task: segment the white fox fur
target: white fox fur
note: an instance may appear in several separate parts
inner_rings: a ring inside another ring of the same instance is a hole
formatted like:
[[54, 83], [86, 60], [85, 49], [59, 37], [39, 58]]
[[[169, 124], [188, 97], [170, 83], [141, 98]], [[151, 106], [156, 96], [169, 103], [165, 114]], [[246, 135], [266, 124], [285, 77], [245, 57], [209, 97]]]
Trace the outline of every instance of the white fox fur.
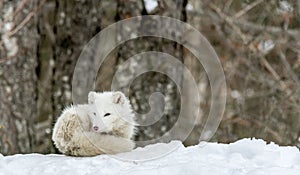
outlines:
[[75, 156], [92, 156], [102, 154], [112, 154], [130, 151], [134, 148], [135, 144], [131, 139], [134, 134], [134, 115], [132, 112], [131, 106], [128, 100], [123, 93], [119, 92], [103, 92], [105, 93], [89, 92], [89, 104], [79, 105], [75, 105], [65, 108], [55, 124], [53, 131], [52, 139], [56, 147], [64, 154]]
[[[97, 110], [97, 115], [102, 116], [104, 117], [95, 117], [91, 119], [95, 127], [99, 125], [102, 130], [97, 131], [100, 132], [110, 132], [114, 135], [116, 135], [130, 139], [135, 133], [135, 120], [129, 100], [126, 97], [122, 92], [105, 92], [99, 93], [91, 91], [88, 96], [88, 103], [95, 106]], [[101, 124], [102, 125], [106, 126], [106, 128], [101, 128]], [[106, 114], [111, 114], [105, 117]]]

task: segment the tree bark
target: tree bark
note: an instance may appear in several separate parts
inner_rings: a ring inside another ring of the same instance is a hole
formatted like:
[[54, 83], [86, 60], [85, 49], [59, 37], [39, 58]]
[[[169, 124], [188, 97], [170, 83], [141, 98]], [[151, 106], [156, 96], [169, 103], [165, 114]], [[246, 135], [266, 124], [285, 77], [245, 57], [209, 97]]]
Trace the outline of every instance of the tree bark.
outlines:
[[0, 107], [1, 111], [0, 116], [0, 152], [5, 154], [24, 153], [28, 153], [32, 151], [32, 149], [36, 142], [35, 137], [35, 129], [33, 124], [36, 118], [37, 78], [36, 74], [37, 60], [37, 41], [38, 35], [36, 27], [36, 21], [31, 21], [17, 33], [10, 37], [7, 37], [7, 31], [4, 31], [4, 27], [14, 24], [15, 21], [21, 21], [26, 14], [25, 11], [32, 11], [39, 1], [35, 0], [27, 3], [23, 11], [20, 11], [19, 14], [15, 15], [9, 11], [17, 8], [19, 4], [18, 1], [12, 1], [4, 3], [2, 7], [3, 11], [1, 10], [5, 15], [0, 17], [2, 21], [6, 21], [2, 25], [4, 26], [0, 32], [2, 40], [6, 40], [0, 48], [0, 52], [1, 60], [6, 60], [0, 64]]
[[[164, 98], [165, 104], [156, 104], [151, 107], [160, 108], [164, 108], [163, 116], [155, 124], [148, 126], [142, 126], [138, 127], [138, 133], [136, 137], [136, 141], [146, 141], [159, 138], [168, 132], [175, 124], [179, 115], [180, 109], [180, 95], [178, 91], [182, 84], [182, 75], [178, 78], [181, 82], [178, 86], [167, 76], [156, 72], [148, 72], [136, 78], [130, 87], [130, 97], [134, 110], [143, 115], [137, 120], [146, 120], [146, 116], [142, 114], [147, 114], [150, 109], [149, 102], [149, 98], [152, 93], [159, 92], [164, 94]], [[124, 43], [118, 50], [118, 56], [117, 60], [118, 66], [121, 70], [126, 70], [127, 74], [131, 76], [138, 69], [143, 69], [146, 67], [152, 67], [161, 63], [157, 62], [155, 63], [151, 62], [151, 59], [143, 61], [143, 65], [139, 64], [139, 66], [134, 69], [130, 69], [129, 67], [122, 67], [122, 63], [131, 57], [141, 52], [156, 51], [167, 53], [176, 57], [179, 61], [183, 62], [183, 51], [182, 46], [172, 41], [160, 38], [145, 37]], [[178, 1], [158, 1], [159, 4], [155, 14], [176, 18], [184, 21], [186, 19], [185, 10], [186, 1], [180, 0]], [[118, 1], [117, 16], [117, 21], [131, 17], [143, 15], [147, 15], [148, 13], [145, 8], [143, 1]], [[168, 32], [177, 32], [173, 29], [168, 29], [167, 23], [164, 30]], [[146, 24], [136, 24], [141, 27], [146, 27]], [[123, 84], [129, 83], [124, 80]], [[174, 71], [181, 71], [174, 68]], [[137, 63], [131, 62], [132, 65]], [[127, 35], [129, 32], [124, 35]]]

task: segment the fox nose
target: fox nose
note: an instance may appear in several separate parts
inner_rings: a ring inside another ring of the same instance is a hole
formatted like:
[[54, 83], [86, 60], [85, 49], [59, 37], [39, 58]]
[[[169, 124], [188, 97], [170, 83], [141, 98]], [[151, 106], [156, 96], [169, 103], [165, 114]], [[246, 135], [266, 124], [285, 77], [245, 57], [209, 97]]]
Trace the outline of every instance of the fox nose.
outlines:
[[98, 131], [99, 129], [99, 127], [97, 126], [95, 126], [93, 127], [94, 131]]

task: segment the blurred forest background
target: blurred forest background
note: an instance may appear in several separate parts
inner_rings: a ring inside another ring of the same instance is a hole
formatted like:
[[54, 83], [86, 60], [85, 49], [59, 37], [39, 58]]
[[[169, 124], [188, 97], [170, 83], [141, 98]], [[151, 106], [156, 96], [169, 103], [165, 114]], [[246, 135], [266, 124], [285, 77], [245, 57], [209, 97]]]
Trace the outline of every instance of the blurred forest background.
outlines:
[[[179, 19], [190, 24], [200, 31], [211, 43], [219, 56], [226, 76], [228, 97], [225, 114], [217, 131], [211, 141], [215, 141], [227, 143], [246, 137], [254, 137], [277, 143], [281, 145], [295, 145], [300, 147], [300, 0], [281, 1], [277, 0], [202, 0], [82, 0], [0, 0], [0, 152], [4, 154], [27, 153], [33, 152], [44, 153], [55, 153], [51, 140], [51, 130], [56, 119], [64, 107], [72, 103], [72, 75], [79, 55], [86, 43], [103, 28], [120, 20], [136, 16], [153, 14], [167, 16]], [[110, 54], [100, 69], [96, 82], [96, 90], [110, 90], [110, 84], [116, 68], [124, 62], [127, 58], [143, 51], [159, 51], [171, 54], [176, 57], [187, 66], [194, 76], [201, 92], [200, 106], [202, 115], [197, 122], [193, 131], [185, 142], [186, 145], [196, 144], [210, 108], [210, 86], [203, 68], [188, 50], [172, 41], [159, 38], [146, 37], [124, 43]], [[145, 140], [157, 137], [168, 131], [176, 121], [180, 110], [180, 95], [176, 86], [167, 76], [153, 72], [149, 72], [136, 78], [131, 87], [130, 98], [135, 111], [146, 114], [149, 109], [148, 98], [151, 93], [158, 91], [163, 93], [166, 97], [165, 112], [161, 120], [152, 126], [140, 128], [135, 140]], [[131, 69], [127, 68], [130, 74]]]

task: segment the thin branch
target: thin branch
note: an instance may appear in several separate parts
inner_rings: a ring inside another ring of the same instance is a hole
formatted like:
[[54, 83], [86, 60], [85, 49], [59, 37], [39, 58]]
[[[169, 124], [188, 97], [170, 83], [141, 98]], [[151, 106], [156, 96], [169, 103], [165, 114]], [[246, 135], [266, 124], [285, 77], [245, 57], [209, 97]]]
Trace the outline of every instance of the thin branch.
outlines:
[[228, 121], [234, 123], [236, 123], [243, 126], [247, 125], [249, 126], [254, 124], [259, 128], [264, 128], [266, 131], [267, 132], [271, 134], [277, 141], [278, 142], [282, 142], [282, 140], [279, 134], [279, 133], [272, 129], [265, 123], [261, 121], [259, 121], [256, 119], [255, 119], [251, 116], [246, 116], [246, 118], [243, 118], [238, 116], [237, 118], [232, 118], [234, 119], [230, 118], [226, 119]]
[[[10, 37], [17, 33], [20, 30], [27, 24], [34, 15], [36, 15], [36, 14], [45, 3], [48, 0], [41, 0], [40, 4], [36, 7], [35, 7], [33, 11], [31, 11], [17, 27], [15, 27], [8, 32], [7, 36]], [[21, 4], [14, 13], [13, 17], [14, 16], [17, 15], [23, 8], [28, 1], [29, 0], [23, 0]], [[0, 40], [0, 49], [3, 49], [3, 42], [4, 41]], [[0, 5], [1, 3], [3, 1], [0, 1]], [[0, 60], [4, 60], [6, 59], [2, 59]]]
[[257, 125], [263, 128], [268, 132], [273, 135], [275, 139], [277, 139], [278, 142], [282, 142], [282, 138], [280, 136], [278, 132], [276, 132], [276, 130], [271, 129], [268, 125], [262, 122], [257, 120], [258, 119], [250, 118], [248, 119], [253, 122]]
[[233, 1], [234, 0], [227, 0], [224, 6], [224, 11], [227, 12], [228, 12]]
[[23, 10], [26, 4], [27, 4], [29, 0], [23, 0], [19, 6], [17, 8], [13, 14], [13, 18], [17, 16], [15, 15], [17, 15], [21, 12], [22, 8]]
[[219, 17], [227, 22], [233, 28], [235, 32], [239, 34], [242, 39], [246, 39], [245, 34], [243, 34], [242, 30], [247, 31], [263, 32], [267, 32], [275, 35], [285, 33], [296, 40], [300, 40], [300, 29], [290, 29], [284, 30], [283, 28], [274, 26], [265, 26], [243, 20], [240, 20], [233, 17], [229, 16], [222, 12], [220, 8], [215, 5], [211, 3], [207, 6], [217, 13]]
[[[44, 4], [47, 0], [41, 0], [40, 4], [36, 7], [35, 7], [33, 11], [31, 11], [17, 27], [15, 27], [8, 32], [7, 36], [10, 37], [17, 33], [20, 30], [30, 21], [32, 17], [36, 15], [36, 14]], [[23, 9], [22, 8], [25, 6], [27, 0], [24, 0], [20, 6], [18, 8], [16, 12], [14, 12], [14, 16], [15, 15], [20, 12], [18, 11]], [[0, 48], [3, 49], [3, 42], [4, 41], [0, 40]], [[5, 60], [6, 59], [2, 59], [0, 60]], [[0, 61], [2, 62], [4, 61]]]
[[242, 30], [253, 30], [257, 32], [266, 32], [274, 34], [277, 34], [286, 33], [290, 36], [296, 39], [296, 40], [300, 40], [300, 29], [290, 29], [284, 30], [284, 29], [280, 27], [270, 26], [264, 26], [250, 22], [242, 20], [233, 20], [232, 18], [232, 20], [236, 25], [240, 26]]
[[290, 89], [289, 89], [287, 84], [283, 81], [281, 79], [279, 75], [273, 68], [266, 59], [265, 57], [261, 56], [261, 59], [263, 64], [266, 68], [279, 83], [281, 90], [286, 92], [289, 97], [290, 100], [294, 102], [296, 101], [294, 97], [290, 95], [292, 94], [292, 93]]
[[245, 14], [250, 10], [256, 6], [264, 1], [265, 0], [257, 0], [248, 5], [243, 9], [238, 12], [234, 15], [234, 18], [238, 19], [239, 18]]
[[14, 12], [5, 19], [4, 18], [4, 23], [8, 22], [10, 18], [14, 18], [17, 14], [21, 12], [22, 9], [23, 11], [23, 9], [29, 0], [23, 0], [21, 3]]
[[234, 31], [238, 34], [245, 44], [248, 43], [248, 40], [245, 34], [243, 34], [239, 27], [236, 26], [233, 21], [232, 18], [231, 18], [222, 12], [220, 8], [215, 5], [211, 3], [210, 2], [209, 7], [212, 9], [225, 21], [231, 26]]
[[300, 86], [300, 82], [297, 76], [292, 69], [288, 61], [287, 60], [286, 56], [284, 55], [281, 49], [281, 48], [276, 49], [278, 50], [278, 54], [281, 60], [288, 72], [292, 78], [296, 83], [299, 88]]
[[18, 26], [13, 29], [8, 33], [8, 37], [10, 37], [14, 35], [15, 34], [27, 24], [34, 15], [36, 15], [37, 11], [41, 8], [46, 1], [47, 0], [42, 0], [38, 6], [34, 8], [34, 10], [30, 12]]
[[266, 68], [272, 75], [277, 81], [279, 81], [282, 88], [283, 89], [285, 90], [287, 87], [284, 83], [281, 82], [281, 79], [279, 75], [273, 68], [266, 59], [266, 58], [262, 56], [261, 59], [263, 64]]
[[8, 37], [10, 37], [17, 33], [18, 31], [26, 25], [35, 14], [34, 12], [30, 12], [25, 18], [19, 25], [9, 32], [8, 33]]
[[[22, 11], [23, 9], [29, 0], [23, 0], [16, 10], [16, 11], [13, 12], [12, 15], [7, 16], [3, 21], [4, 22], [0, 24], [0, 28], [1, 28], [3, 24], [7, 23], [10, 19], [15, 17], [20, 11], [21, 13], [21, 9]], [[0, 5], [2, 2], [1, 0]]]

